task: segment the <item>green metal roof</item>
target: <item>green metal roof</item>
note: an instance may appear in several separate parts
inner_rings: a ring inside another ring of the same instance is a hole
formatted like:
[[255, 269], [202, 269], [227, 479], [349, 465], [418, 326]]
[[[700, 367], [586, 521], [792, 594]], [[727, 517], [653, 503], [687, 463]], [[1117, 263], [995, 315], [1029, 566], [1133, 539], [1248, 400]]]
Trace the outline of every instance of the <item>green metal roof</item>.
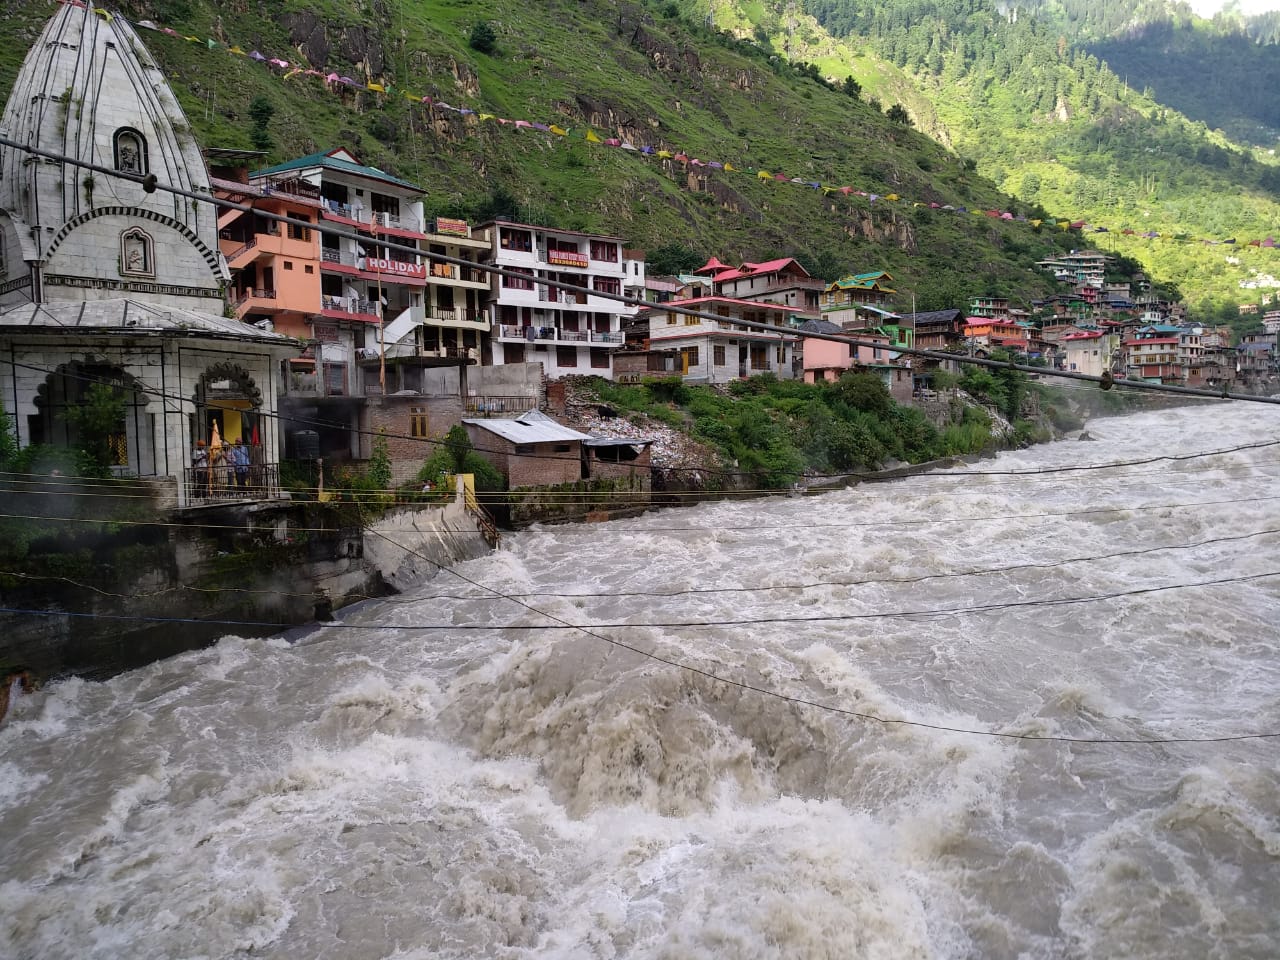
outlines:
[[332, 151], [312, 154], [253, 172], [252, 177], [268, 176], [317, 166], [335, 171], [377, 180], [411, 190], [417, 193], [425, 193], [424, 189], [416, 185], [393, 176], [377, 168], [356, 163], [329, 155]]

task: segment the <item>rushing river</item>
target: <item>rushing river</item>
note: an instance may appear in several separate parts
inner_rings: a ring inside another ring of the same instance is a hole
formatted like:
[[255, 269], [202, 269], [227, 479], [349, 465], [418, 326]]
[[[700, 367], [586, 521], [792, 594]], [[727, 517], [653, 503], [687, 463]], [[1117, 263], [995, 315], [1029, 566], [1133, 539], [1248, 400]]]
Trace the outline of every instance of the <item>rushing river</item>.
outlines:
[[[970, 469], [812, 496], [718, 503], [599, 525], [562, 526], [509, 535], [501, 550], [400, 597], [368, 605], [298, 642], [235, 639], [100, 683], [69, 680], [16, 700], [0, 735], [0, 956], [7, 958], [381, 957], [750, 958], [1271, 958], [1280, 954], [1280, 739], [1181, 743], [1079, 743], [1280, 734], [1280, 445], [1117, 468], [1025, 473], [1280, 441], [1280, 410], [1243, 402], [1093, 421], [1094, 443], [1066, 442], [1001, 456]], [[678, 669], [558, 622], [612, 624], [592, 632], [703, 672]], [[714, 680], [708, 673], [788, 696], [790, 701]]]

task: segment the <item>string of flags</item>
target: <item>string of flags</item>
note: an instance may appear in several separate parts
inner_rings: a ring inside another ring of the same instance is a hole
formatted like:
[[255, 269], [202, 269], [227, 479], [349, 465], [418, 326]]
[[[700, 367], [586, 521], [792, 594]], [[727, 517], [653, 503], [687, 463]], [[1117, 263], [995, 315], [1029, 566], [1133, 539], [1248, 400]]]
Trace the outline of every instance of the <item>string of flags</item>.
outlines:
[[[1114, 233], [1125, 237], [1219, 246], [1244, 246], [1272, 249], [1280, 244], [1274, 237], [1245, 240], [1196, 237], [1186, 233], [1164, 233], [1153, 230], [1140, 231], [1127, 227], [1116, 229], [1082, 220], [1032, 218], [1006, 210], [973, 208], [904, 198], [896, 193], [877, 194], [846, 185], [837, 186], [748, 166], [739, 167], [728, 161], [704, 160], [681, 150], [658, 149], [648, 145], [636, 145], [619, 137], [602, 137], [589, 127], [579, 131], [556, 124], [505, 118], [384, 83], [364, 81], [333, 71], [302, 65], [252, 49], [246, 52], [241, 46], [182, 32], [146, 19], [132, 22], [134, 26], [213, 50], [219, 50], [263, 64], [284, 81], [301, 76], [320, 79], [329, 89], [352, 88], [388, 97], [397, 95], [410, 102], [424, 104], [436, 109], [518, 130], [530, 130], [560, 138], [573, 139], [699, 169], [748, 174], [763, 182], [786, 183], [820, 191], [825, 196], [859, 197], [872, 206], [878, 202], [901, 204], [962, 215], [968, 215], [1029, 224], [1034, 229], [1048, 228], [1085, 233]], [[118, 16], [101, 7], [91, 7], [92, 12], [109, 22]], [[81, 8], [89, 5], [83, 0], [59, 0]]]

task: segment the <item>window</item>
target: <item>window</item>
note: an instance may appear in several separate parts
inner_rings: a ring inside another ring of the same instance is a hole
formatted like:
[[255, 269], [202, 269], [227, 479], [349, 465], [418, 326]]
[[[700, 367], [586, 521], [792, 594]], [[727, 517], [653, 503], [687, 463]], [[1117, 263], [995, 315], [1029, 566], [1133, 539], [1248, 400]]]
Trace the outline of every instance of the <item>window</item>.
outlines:
[[120, 263], [119, 272], [123, 275], [146, 277], [155, 277], [154, 256], [154, 246], [152, 237], [140, 228], [135, 227], [124, 231], [120, 236]]
[[510, 276], [504, 275], [502, 278], [502, 286], [507, 289], [530, 290], [534, 290], [534, 282], [532, 278], [532, 274], [525, 271], [516, 271], [522, 274], [527, 274], [528, 278], [524, 276]]
[[502, 249], [520, 252], [531, 252], [533, 248], [531, 232], [506, 228], [501, 228], [499, 233], [500, 245]]
[[310, 264], [306, 264], [308, 265], [304, 265], [304, 272], [307, 274], [314, 274], [314, 266]]
[[597, 277], [593, 279], [593, 289], [599, 292], [617, 295], [621, 293], [621, 286], [620, 281], [616, 278], [611, 278]]
[[699, 346], [690, 346], [681, 348], [681, 353], [684, 364], [686, 370], [696, 367], [700, 363]]
[[572, 446], [569, 444], [555, 444], [553, 447], [553, 453], [567, 453], [572, 452]]
[[685, 315], [683, 318], [684, 325], [694, 326], [699, 325], [702, 321], [700, 317], [689, 315]]
[[516, 445], [514, 451], [516, 454], [527, 455], [534, 453], [534, 446], [526, 444], [524, 445]]
[[416, 439], [425, 439], [429, 437], [429, 418], [427, 408], [419, 406], [409, 408], [410, 428], [410, 436]]
[[556, 352], [557, 366], [564, 368], [572, 368], [577, 366], [578, 356], [578, 352], [576, 347], [568, 346], [558, 346]]
[[284, 261], [284, 269], [287, 271], [291, 271], [294, 269], [293, 262], [289, 261]]
[[146, 140], [140, 132], [132, 128], [125, 127], [117, 130], [113, 138], [114, 166], [121, 172], [144, 176], [149, 170], [148, 152]]
[[304, 227], [291, 223], [287, 224], [288, 232], [288, 237], [295, 240], [310, 241], [310, 228]]
[[590, 357], [591, 367], [597, 369], [608, 369], [610, 365], [609, 353], [605, 350], [596, 350], [592, 349], [590, 353]]
[[666, 321], [667, 325], [673, 325], [677, 324], [677, 315], [673, 313], [669, 312], [666, 315]]
[[726, 350], [724, 345], [713, 345], [713, 362], [715, 366], [722, 367], [726, 365]]
[[618, 262], [619, 256], [618, 245], [614, 243], [605, 241], [592, 240], [590, 244], [590, 258], [594, 260], [614, 263]]

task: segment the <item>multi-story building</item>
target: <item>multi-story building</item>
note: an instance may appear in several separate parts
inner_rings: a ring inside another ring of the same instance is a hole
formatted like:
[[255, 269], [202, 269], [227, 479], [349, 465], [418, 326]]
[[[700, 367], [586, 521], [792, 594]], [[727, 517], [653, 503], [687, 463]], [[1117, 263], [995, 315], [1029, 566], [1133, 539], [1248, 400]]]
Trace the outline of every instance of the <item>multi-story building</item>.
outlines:
[[1183, 381], [1187, 386], [1202, 386], [1205, 382], [1205, 374], [1203, 369], [1205, 358], [1205, 348], [1202, 341], [1204, 330], [1198, 326], [1190, 326], [1179, 330], [1178, 363], [1182, 369]]
[[714, 295], [741, 300], [773, 303], [787, 307], [798, 323], [821, 317], [820, 298], [827, 285], [822, 280], [815, 278], [794, 258], [781, 258], [759, 263], [747, 262], [736, 268], [723, 264], [713, 256], [696, 274], [711, 277], [711, 291]]
[[1013, 319], [1010, 314], [1010, 302], [1008, 298], [989, 296], [984, 297], [974, 297], [971, 301], [969, 309], [969, 317], [974, 318], [990, 319], [1007, 321]]
[[1065, 335], [1058, 342], [1063, 358], [1062, 369], [1094, 376], [1100, 376], [1110, 368], [1110, 358], [1107, 346], [1107, 336], [1100, 330], [1082, 331]]
[[316, 430], [321, 455], [361, 457], [368, 453], [359, 437], [366, 433], [365, 398], [421, 388], [425, 367], [478, 363], [489, 326], [482, 307], [490, 282], [478, 267], [432, 259], [430, 255], [477, 263], [488, 242], [472, 238], [469, 224], [455, 220], [422, 221], [421, 189], [357, 160], [349, 151], [335, 148], [214, 184], [221, 196], [253, 201], [254, 208], [330, 226], [349, 235], [343, 236], [291, 224], [282, 225], [253, 213], [231, 212], [222, 218], [220, 240], [232, 270], [237, 312], [249, 322], [271, 321], [275, 329], [307, 342], [303, 355], [288, 361], [282, 408], [294, 418], [293, 429]]
[[1073, 250], [1068, 253], [1040, 261], [1036, 265], [1052, 272], [1057, 280], [1079, 287], [1092, 287], [1100, 289], [1104, 287], [1107, 266], [1114, 258], [1096, 251], [1086, 250]]
[[1029, 335], [1026, 328], [1015, 322], [992, 320], [971, 317], [966, 321], [965, 336], [975, 345], [994, 348], [999, 347], [1011, 349], [1025, 353], [1029, 347]]
[[720, 383], [768, 372], [782, 379], [793, 379], [799, 373], [797, 357], [798, 336], [751, 329], [733, 321], [744, 321], [780, 326], [795, 326], [792, 308], [772, 303], [712, 296], [668, 302], [664, 307], [678, 307], [717, 315], [717, 320], [685, 315], [661, 308], [649, 309], [650, 343], [653, 350], [678, 350], [681, 360], [681, 373], [687, 382]]
[[894, 279], [886, 271], [876, 271], [841, 278], [828, 285], [824, 291], [821, 310], [823, 318], [849, 329], [878, 325], [897, 316], [887, 307], [896, 291], [888, 286]]
[[1155, 331], [1141, 332], [1136, 337], [1122, 342], [1126, 352], [1128, 378], [1165, 383], [1179, 383], [1183, 378], [1183, 371], [1178, 361], [1179, 335], [1165, 335]]
[[[635, 288], [636, 270], [629, 267], [620, 238], [497, 220], [479, 228], [488, 246], [487, 256], [491, 265], [515, 272], [520, 276], [493, 276], [487, 308], [491, 331], [489, 362], [494, 365], [539, 362], [546, 377], [553, 379], [572, 374], [592, 374], [612, 378], [611, 353], [624, 344], [623, 319], [636, 311], [600, 294], [622, 295], [625, 284]], [[590, 293], [565, 290], [557, 283], [589, 288]]]

